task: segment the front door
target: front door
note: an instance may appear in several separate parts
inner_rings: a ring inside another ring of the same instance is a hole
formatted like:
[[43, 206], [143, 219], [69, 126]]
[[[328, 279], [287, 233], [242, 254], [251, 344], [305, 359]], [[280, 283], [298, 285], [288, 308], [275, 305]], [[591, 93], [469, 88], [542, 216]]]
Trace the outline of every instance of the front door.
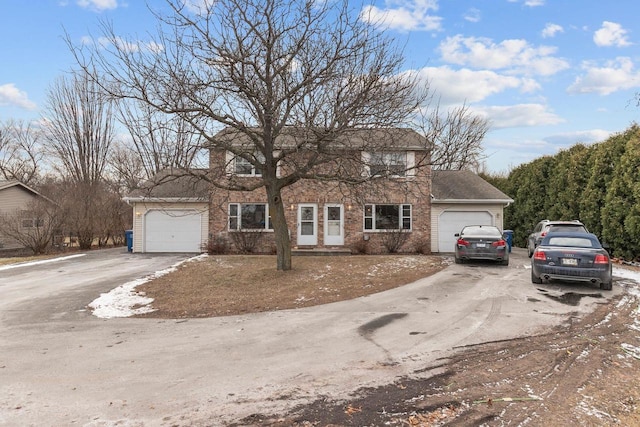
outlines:
[[317, 204], [300, 204], [298, 207], [298, 225], [297, 244], [303, 246], [307, 246], [309, 245], [316, 246], [318, 242], [317, 235]]
[[325, 205], [324, 216], [324, 244], [328, 246], [340, 246], [344, 245], [344, 212], [343, 205], [337, 204], [330, 204]]

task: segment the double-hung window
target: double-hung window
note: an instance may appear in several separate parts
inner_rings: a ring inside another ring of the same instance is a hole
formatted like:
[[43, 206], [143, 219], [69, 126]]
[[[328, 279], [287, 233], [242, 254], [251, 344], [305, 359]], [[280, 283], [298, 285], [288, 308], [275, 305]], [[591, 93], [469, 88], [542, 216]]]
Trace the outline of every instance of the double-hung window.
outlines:
[[269, 215], [268, 204], [260, 203], [231, 203], [229, 205], [228, 226], [230, 231], [252, 231], [271, 230], [272, 228]]
[[394, 230], [411, 230], [412, 226], [412, 218], [411, 205], [407, 204], [369, 204], [364, 206], [364, 231], [371, 231]]
[[245, 158], [237, 155], [234, 159], [233, 170], [236, 175], [247, 176], [262, 176], [262, 168], [260, 164], [264, 162], [264, 156], [260, 153], [256, 153], [254, 157], [259, 165], [255, 165]]
[[407, 159], [407, 152], [376, 152], [369, 154], [369, 170], [371, 176], [380, 176], [403, 177], [407, 175], [408, 164]]

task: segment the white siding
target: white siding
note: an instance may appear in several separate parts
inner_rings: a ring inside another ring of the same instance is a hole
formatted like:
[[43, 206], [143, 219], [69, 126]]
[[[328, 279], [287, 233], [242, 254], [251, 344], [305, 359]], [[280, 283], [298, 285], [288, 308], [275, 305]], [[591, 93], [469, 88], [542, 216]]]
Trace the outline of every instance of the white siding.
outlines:
[[9, 213], [14, 211], [27, 209], [27, 205], [36, 198], [36, 196], [22, 187], [18, 186], [14, 186], [1, 190], [0, 191], [0, 213]]
[[201, 214], [201, 244], [206, 244], [208, 237], [209, 211], [208, 203], [204, 202], [178, 202], [174, 203], [144, 202], [133, 203], [133, 253], [145, 252], [144, 242], [145, 238], [144, 219], [148, 212], [160, 210], [195, 210]]
[[[21, 187], [20, 185], [17, 185], [0, 190], [0, 215], [6, 214], [11, 215], [17, 211], [28, 210], [29, 205], [37, 196]], [[11, 249], [22, 248], [21, 244], [13, 239], [4, 236], [0, 234], [0, 248], [5, 249]]]

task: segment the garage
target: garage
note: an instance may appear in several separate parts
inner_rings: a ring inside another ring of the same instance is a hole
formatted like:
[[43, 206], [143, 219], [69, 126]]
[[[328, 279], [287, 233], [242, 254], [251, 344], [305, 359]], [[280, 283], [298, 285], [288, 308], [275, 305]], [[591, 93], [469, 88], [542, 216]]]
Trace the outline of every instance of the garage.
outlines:
[[163, 209], [161, 210], [151, 210], [146, 212], [144, 220], [144, 252], [201, 252], [201, 234], [203, 217], [201, 213], [194, 209], [186, 209], [182, 210], [172, 209]]
[[484, 211], [444, 211], [440, 216], [438, 220], [439, 238], [438, 245], [440, 252], [453, 252], [455, 244], [455, 234], [460, 232], [463, 227], [467, 225], [493, 225], [493, 218], [490, 212]]

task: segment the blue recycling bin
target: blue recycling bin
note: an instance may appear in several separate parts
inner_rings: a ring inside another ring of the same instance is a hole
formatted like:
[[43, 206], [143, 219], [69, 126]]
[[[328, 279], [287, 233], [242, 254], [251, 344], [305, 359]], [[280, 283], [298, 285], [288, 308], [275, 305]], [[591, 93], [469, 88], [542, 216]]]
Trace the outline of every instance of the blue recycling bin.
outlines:
[[514, 235], [514, 231], [512, 230], [504, 230], [504, 232], [503, 232], [507, 242], [509, 250], [509, 252], [511, 252], [513, 244]]
[[128, 252], [132, 252], [133, 248], [133, 230], [126, 230], [125, 233], [126, 243]]

